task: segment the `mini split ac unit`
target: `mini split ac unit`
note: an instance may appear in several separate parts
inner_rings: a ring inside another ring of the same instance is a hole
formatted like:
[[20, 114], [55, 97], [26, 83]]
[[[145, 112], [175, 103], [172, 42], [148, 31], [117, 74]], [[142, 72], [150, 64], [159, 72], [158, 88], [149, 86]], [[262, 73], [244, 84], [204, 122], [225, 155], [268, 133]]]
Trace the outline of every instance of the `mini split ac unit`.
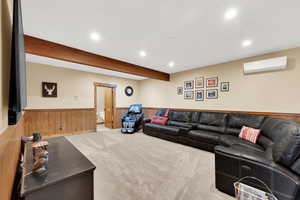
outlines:
[[244, 72], [245, 74], [261, 72], [278, 70], [282, 70], [287, 68], [287, 56], [282, 56], [284, 57], [280, 57], [269, 59], [259, 61], [244, 63]]

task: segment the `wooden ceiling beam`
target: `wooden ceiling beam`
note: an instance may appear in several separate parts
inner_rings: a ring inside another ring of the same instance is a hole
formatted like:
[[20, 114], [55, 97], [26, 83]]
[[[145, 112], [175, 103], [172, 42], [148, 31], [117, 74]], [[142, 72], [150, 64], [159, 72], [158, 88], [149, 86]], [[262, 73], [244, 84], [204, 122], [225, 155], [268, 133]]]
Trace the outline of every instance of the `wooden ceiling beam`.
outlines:
[[24, 35], [25, 52], [30, 54], [52, 58], [75, 63], [91, 66], [99, 68], [131, 74], [159, 80], [170, 81], [170, 74], [154, 70], [137, 65], [106, 57], [78, 49], [70, 47], [60, 44], [38, 38], [27, 35]]

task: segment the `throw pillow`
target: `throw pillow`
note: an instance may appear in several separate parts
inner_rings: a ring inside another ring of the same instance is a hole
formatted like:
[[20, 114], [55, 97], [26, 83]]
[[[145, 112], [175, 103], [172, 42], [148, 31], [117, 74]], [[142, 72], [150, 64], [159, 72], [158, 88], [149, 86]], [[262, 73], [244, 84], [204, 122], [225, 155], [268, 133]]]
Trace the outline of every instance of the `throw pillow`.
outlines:
[[251, 142], [253, 143], [257, 143], [256, 142], [260, 134], [260, 130], [258, 129], [251, 128], [249, 127], [243, 126], [239, 135], [240, 138]]
[[169, 111], [167, 108], [167, 111], [166, 111], [164, 116], [157, 116], [157, 115], [152, 117], [151, 119], [151, 123], [163, 125], [166, 125], [168, 120], [168, 115]]

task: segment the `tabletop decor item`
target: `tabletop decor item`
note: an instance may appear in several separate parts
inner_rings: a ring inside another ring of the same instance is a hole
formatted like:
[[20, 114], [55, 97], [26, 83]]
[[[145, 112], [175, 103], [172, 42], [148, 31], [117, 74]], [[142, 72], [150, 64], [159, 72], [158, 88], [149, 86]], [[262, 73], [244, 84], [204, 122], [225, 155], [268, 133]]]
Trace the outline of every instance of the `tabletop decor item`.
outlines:
[[42, 136], [41, 133], [37, 132], [34, 132], [33, 135], [33, 142], [38, 142], [42, 140]]
[[37, 132], [33, 134], [32, 152], [33, 156], [33, 163], [32, 172], [35, 174], [39, 175], [43, 175], [47, 173], [48, 162], [49, 154], [47, 150], [49, 145], [47, 141], [42, 141], [42, 134]]

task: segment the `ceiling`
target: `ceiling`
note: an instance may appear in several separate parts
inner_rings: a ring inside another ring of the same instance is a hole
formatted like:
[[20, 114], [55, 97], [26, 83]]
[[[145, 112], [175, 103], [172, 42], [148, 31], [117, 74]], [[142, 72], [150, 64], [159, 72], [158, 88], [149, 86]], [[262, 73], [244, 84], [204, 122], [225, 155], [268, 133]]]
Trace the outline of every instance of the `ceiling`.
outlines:
[[[84, 1], [64, 0], [39, 1], [33, 0], [22, 1], [23, 11], [24, 30], [26, 34], [84, 50], [164, 72], [172, 73], [219, 63], [270, 52], [300, 46], [300, 26], [298, 25], [300, 4], [299, 0], [280, 1], [268, 0], [190, 0], [186, 1], [164, 0], [132, 0], [128, 1], [120, 0], [88, 0]], [[99, 33], [94, 37], [97, 41], [91, 39], [91, 33]], [[168, 62], [175, 62], [173, 67], [168, 66]], [[145, 56], [139, 54], [144, 51]]]

